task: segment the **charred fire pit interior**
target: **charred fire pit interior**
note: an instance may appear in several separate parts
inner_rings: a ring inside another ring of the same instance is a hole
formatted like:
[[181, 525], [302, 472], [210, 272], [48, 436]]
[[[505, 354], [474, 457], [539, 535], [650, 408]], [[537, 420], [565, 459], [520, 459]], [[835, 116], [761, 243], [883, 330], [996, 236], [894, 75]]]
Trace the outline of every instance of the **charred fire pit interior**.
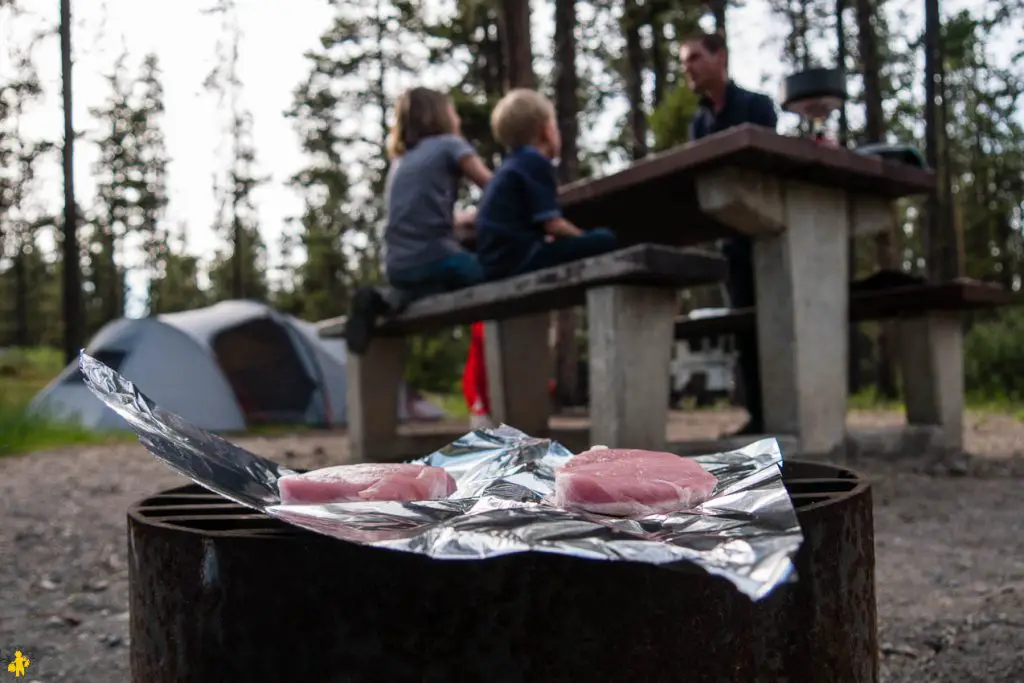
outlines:
[[346, 543], [284, 524], [193, 485], [167, 490], [129, 508], [131, 639], [132, 680], [136, 683], [305, 682], [576, 682], [830, 681], [834, 683], [870, 683], [878, 680], [874, 570], [874, 536], [869, 485], [851, 470], [824, 464], [788, 460], [783, 473], [806, 538], [797, 559], [798, 581], [781, 586], [761, 602], [752, 602], [725, 581], [698, 571], [678, 571], [633, 563], [591, 561], [538, 553], [524, 553], [483, 561], [444, 561]]

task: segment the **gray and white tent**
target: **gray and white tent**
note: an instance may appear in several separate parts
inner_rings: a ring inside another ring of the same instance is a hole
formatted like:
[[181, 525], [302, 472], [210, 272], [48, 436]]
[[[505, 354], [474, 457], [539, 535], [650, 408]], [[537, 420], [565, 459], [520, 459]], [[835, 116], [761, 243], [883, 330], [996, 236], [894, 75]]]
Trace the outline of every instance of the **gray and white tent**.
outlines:
[[[121, 319], [105, 325], [90, 342], [86, 351], [130, 380], [156, 404], [205, 429], [217, 431], [242, 431], [249, 425], [264, 423], [297, 423], [332, 427], [346, 423], [346, 348], [343, 340], [320, 340], [313, 324], [279, 313], [265, 304], [239, 300], [222, 302], [206, 308], [139, 319]], [[128, 427], [119, 416], [100, 402], [84, 384], [76, 363], [71, 364], [33, 399], [29, 409], [60, 419], [75, 419], [95, 429], [124, 429]], [[443, 410], [411, 393], [403, 384], [397, 408], [399, 419], [435, 420], [444, 416]]]

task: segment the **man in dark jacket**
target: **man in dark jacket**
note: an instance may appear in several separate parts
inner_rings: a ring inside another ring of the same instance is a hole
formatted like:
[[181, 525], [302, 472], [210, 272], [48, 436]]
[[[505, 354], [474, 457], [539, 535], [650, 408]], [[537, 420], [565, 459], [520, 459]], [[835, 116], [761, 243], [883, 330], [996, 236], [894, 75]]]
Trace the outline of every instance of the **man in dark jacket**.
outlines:
[[[728, 55], [724, 38], [716, 34], [698, 34], [684, 41], [681, 50], [681, 62], [690, 88], [700, 96], [700, 105], [690, 125], [690, 139], [696, 140], [741, 124], [750, 123], [775, 129], [777, 124], [775, 105], [769, 97], [740, 88], [728, 76]], [[737, 236], [726, 241], [722, 250], [729, 264], [729, 279], [727, 286], [731, 306], [736, 308], [754, 306], [755, 294], [751, 239], [745, 236]], [[752, 434], [764, 432], [763, 411], [756, 334], [737, 335], [737, 347], [746, 403], [751, 418], [738, 434]]]

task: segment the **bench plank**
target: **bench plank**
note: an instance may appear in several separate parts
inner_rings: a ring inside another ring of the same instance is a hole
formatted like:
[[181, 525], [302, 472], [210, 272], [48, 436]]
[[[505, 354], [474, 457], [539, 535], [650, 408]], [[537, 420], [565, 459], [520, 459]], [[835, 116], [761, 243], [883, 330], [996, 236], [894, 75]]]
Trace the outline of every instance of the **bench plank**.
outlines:
[[[986, 309], [1015, 303], [1016, 296], [1001, 286], [977, 281], [955, 281], [941, 284], [910, 285], [872, 291], [854, 291], [850, 293], [850, 321], [855, 322], [914, 317], [928, 312], [961, 312]], [[677, 318], [675, 326], [675, 339], [690, 339], [755, 331], [756, 313], [753, 307], [732, 310], [722, 315], [691, 319], [685, 315]]]
[[[413, 303], [400, 315], [380, 324], [374, 335], [383, 336], [403, 336], [486, 320], [501, 320], [582, 305], [588, 289], [604, 285], [642, 285], [677, 289], [721, 282], [727, 277], [727, 266], [723, 258], [710, 252], [648, 244], [642, 244], [607, 254], [527, 274], [421, 299]], [[320, 336], [335, 337], [343, 335], [343, 318], [326, 320], [318, 324]]]

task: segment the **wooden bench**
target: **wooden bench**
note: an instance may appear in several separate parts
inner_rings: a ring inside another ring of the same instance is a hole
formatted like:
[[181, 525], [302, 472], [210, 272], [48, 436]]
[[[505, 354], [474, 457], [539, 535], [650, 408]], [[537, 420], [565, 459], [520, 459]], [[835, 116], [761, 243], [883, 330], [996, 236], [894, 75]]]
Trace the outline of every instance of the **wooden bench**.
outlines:
[[[353, 457], [358, 461], [390, 460], [397, 431], [396, 406], [403, 365], [405, 336], [488, 320], [485, 341], [492, 417], [536, 436], [547, 434], [550, 403], [546, 392], [550, 375], [549, 312], [568, 307], [586, 304], [590, 343], [591, 437], [595, 442], [653, 448], [664, 447], [667, 416], [666, 394], [678, 289], [721, 282], [728, 274], [724, 260], [717, 255], [695, 250], [645, 244], [553, 268], [418, 300], [393, 319], [382, 321], [366, 354], [348, 357], [348, 434]], [[342, 319], [319, 322], [320, 336], [335, 337], [343, 335]]]
[[[969, 280], [959, 280], [940, 284], [912, 284], [881, 289], [851, 290], [849, 316], [851, 322], [894, 320], [898, 322], [903, 388], [908, 424], [937, 426], [942, 429], [944, 446], [960, 450], [963, 446], [964, 377], [963, 372], [963, 333], [962, 314], [967, 311], [988, 309], [1012, 303], [1016, 297], [1001, 286]], [[675, 339], [694, 339], [753, 332], [757, 325], [755, 308], [734, 309], [722, 315], [696, 318], [678, 317], [675, 323]], [[762, 357], [762, 364], [771, 361]]]

